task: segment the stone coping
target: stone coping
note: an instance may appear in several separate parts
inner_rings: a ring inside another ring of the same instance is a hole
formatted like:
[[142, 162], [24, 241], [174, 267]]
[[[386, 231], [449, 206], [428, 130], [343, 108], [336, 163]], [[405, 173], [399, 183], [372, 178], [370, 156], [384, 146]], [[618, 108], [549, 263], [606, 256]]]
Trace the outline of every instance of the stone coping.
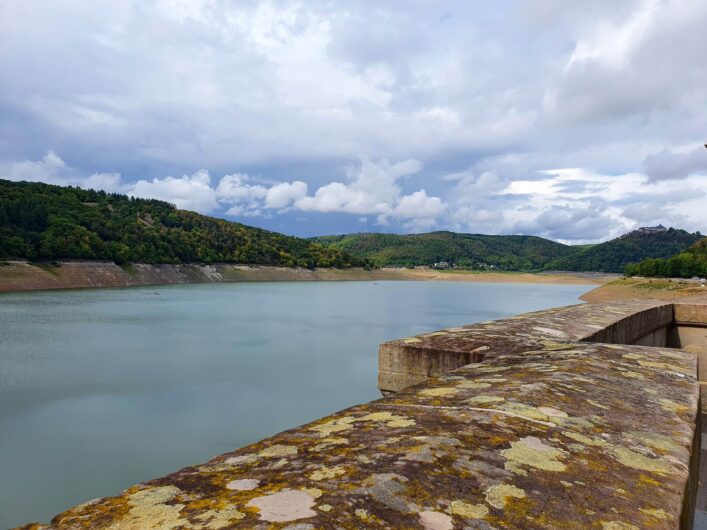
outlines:
[[[464, 366], [435, 376], [428, 368], [424, 382], [377, 401], [359, 405], [172, 474], [127, 489], [118, 496], [95, 500], [58, 514], [49, 525], [29, 525], [24, 528], [286, 528], [296, 530], [323, 528], [425, 528], [429, 530], [512, 528], [594, 528], [612, 530], [691, 527], [699, 438], [699, 384], [697, 380], [697, 353], [668, 348], [581, 342], [632, 315], [649, 310], [659, 317], [673, 318], [671, 303], [644, 301], [574, 306], [539, 312], [505, 320], [461, 327], [396, 342], [400, 352], [437, 352], [426, 360], [451, 352], [467, 356]], [[473, 349], [486, 345], [483, 356], [475, 360]]]

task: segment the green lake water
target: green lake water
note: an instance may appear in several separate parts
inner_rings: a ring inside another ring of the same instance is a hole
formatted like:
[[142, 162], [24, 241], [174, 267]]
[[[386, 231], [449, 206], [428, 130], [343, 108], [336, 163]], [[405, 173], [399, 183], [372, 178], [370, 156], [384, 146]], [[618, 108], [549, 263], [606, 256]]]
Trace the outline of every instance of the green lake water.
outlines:
[[376, 387], [378, 345], [386, 340], [556, 306], [578, 303], [577, 297], [593, 286], [424, 282], [270, 282], [0, 294], [0, 529], [36, 520], [46, 522], [56, 513], [78, 503], [115, 493], [137, 482], [163, 475], [343, 408], [380, 397]]

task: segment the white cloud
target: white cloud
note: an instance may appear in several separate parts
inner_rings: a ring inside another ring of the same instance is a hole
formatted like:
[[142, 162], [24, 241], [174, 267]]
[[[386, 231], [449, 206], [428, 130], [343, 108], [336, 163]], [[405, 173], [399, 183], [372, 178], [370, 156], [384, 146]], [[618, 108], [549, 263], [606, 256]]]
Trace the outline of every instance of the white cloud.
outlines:
[[437, 197], [429, 197], [424, 188], [409, 195], [401, 197], [397, 205], [394, 210], [394, 214], [399, 217], [406, 218], [415, 218], [434, 219], [443, 213], [445, 206], [441, 199]]
[[162, 179], [155, 178], [150, 181], [144, 180], [137, 181], [130, 187], [129, 194], [138, 197], [160, 199], [174, 204], [179, 208], [195, 210], [205, 213], [211, 213], [218, 208], [217, 196], [216, 192], [211, 186], [211, 178], [208, 171], [201, 169], [190, 176], [174, 177], [169, 176]]
[[422, 165], [418, 160], [409, 159], [393, 164], [386, 160], [375, 162], [363, 158], [359, 166], [349, 167], [349, 183], [332, 182], [317, 189], [314, 195], [301, 198], [295, 202], [295, 206], [301, 210], [323, 212], [337, 212], [364, 215], [376, 215], [379, 224], [387, 224], [391, 218], [404, 220], [409, 228], [434, 225], [437, 217], [443, 213], [446, 204], [438, 197], [430, 197], [423, 188], [408, 195], [403, 195], [401, 181], [405, 177], [416, 174], [422, 170]]
[[694, 204], [707, 200], [707, 177], [695, 176], [684, 179], [679, 190], [667, 182], [651, 182], [645, 174], [631, 173], [608, 175], [581, 168], [561, 168], [538, 172], [531, 178], [513, 180], [500, 178], [488, 171], [477, 178], [472, 173], [453, 177], [458, 183], [454, 189], [454, 199], [450, 199], [450, 217], [453, 229], [484, 233], [518, 233], [541, 236], [570, 243], [591, 242], [610, 239], [640, 226], [662, 224], [695, 231], [707, 226], [707, 212], [698, 210]]
[[267, 195], [268, 191], [264, 186], [257, 184], [249, 184], [250, 177], [245, 174], [231, 174], [223, 177], [219, 182], [216, 191], [219, 199], [227, 203], [234, 203], [244, 201], [250, 201], [254, 199], [262, 199]]
[[38, 181], [61, 185], [65, 185], [70, 184], [74, 175], [73, 171], [53, 150], [49, 150], [41, 160], [36, 161], [24, 160], [25, 161], [11, 163], [2, 168], [2, 173], [7, 180], [21, 181], [19, 180], [32, 181]]
[[647, 156], [644, 162], [645, 172], [651, 181], [664, 180], [671, 180], [682, 179], [691, 175], [699, 173], [703, 175], [707, 175], [707, 150], [702, 144], [701, 146], [685, 151], [675, 151], [664, 149], [656, 153]]
[[589, 36], [578, 41], [567, 65], [568, 70], [574, 67], [579, 67], [584, 62], [597, 62], [616, 70], [626, 67], [632, 56], [638, 49], [656, 22], [659, 15], [659, 2], [655, 0], [647, 0], [626, 20], [605, 22], [598, 24]]
[[436, 225], [438, 217], [443, 214], [446, 207], [445, 203], [438, 197], [432, 197], [428, 196], [425, 190], [423, 189], [408, 195], [401, 197], [397, 205], [392, 212], [395, 217], [407, 220], [407, 226], [416, 229], [430, 228]]
[[265, 199], [265, 207], [277, 209], [288, 207], [292, 203], [306, 197], [307, 193], [307, 183], [300, 181], [295, 181], [291, 183], [285, 182], [277, 184], [268, 189]]
[[94, 173], [86, 178], [85, 180], [77, 182], [82, 186], [89, 189], [102, 190], [113, 193], [126, 193], [130, 188], [123, 181], [120, 173]]

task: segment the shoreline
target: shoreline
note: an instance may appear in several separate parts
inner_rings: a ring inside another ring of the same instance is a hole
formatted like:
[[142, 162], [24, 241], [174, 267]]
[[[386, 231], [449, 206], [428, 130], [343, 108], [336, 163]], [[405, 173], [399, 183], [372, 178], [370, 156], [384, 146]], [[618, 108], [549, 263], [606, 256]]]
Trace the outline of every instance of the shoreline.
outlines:
[[583, 294], [578, 298], [588, 303], [600, 303], [620, 300], [641, 299], [672, 300], [699, 295], [703, 295], [707, 292], [707, 288], [701, 288], [697, 282], [683, 279], [651, 278], [634, 277], [630, 278], [621, 278], [604, 284]]
[[606, 274], [448, 271], [429, 269], [384, 268], [368, 271], [360, 268], [346, 269], [321, 268], [312, 270], [308, 269], [257, 265], [223, 264], [204, 265], [200, 264], [132, 264], [120, 266], [112, 262], [86, 261], [69, 261], [46, 263], [32, 263], [22, 260], [5, 260], [0, 266], [0, 293], [45, 290], [124, 287], [200, 283], [285, 281], [435, 281], [494, 283], [521, 283], [603, 285], [616, 278]]

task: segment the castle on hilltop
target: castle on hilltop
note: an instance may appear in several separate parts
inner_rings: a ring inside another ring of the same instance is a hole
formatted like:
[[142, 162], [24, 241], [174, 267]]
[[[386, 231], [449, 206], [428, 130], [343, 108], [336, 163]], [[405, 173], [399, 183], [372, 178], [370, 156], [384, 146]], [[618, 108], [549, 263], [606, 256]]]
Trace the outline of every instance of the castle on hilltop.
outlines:
[[641, 227], [636, 230], [637, 232], [646, 233], [660, 233], [668, 231], [668, 228], [664, 227], [661, 223], [657, 226], [651, 227]]

